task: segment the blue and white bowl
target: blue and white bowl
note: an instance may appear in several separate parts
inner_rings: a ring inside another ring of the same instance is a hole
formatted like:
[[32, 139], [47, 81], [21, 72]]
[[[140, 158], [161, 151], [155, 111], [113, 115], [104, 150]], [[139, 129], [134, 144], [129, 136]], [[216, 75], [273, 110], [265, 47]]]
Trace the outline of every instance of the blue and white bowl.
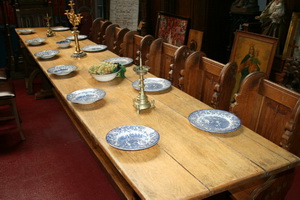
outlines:
[[62, 48], [66, 48], [70, 46], [71, 41], [69, 40], [62, 40], [55, 43], [59, 45], [58, 46]]
[[47, 70], [48, 73], [54, 74], [60, 76], [66, 75], [69, 74], [77, 69], [77, 66], [73, 65], [58, 65], [53, 67], [52, 67]]
[[42, 44], [46, 39], [44, 38], [35, 38], [31, 39], [24, 41], [29, 44], [34, 46]]
[[41, 51], [34, 54], [36, 57], [43, 59], [48, 59], [53, 57], [60, 52], [57, 50], [44, 50], [46, 51]]
[[87, 88], [85, 89], [80, 89], [68, 94], [66, 98], [67, 98], [67, 100], [73, 103], [84, 104], [90, 104], [95, 102], [105, 97], [106, 96], [106, 92], [104, 90], [93, 88]]
[[35, 29], [22, 29], [17, 32], [20, 32], [21, 34], [28, 35], [26, 34], [31, 34], [34, 30]]

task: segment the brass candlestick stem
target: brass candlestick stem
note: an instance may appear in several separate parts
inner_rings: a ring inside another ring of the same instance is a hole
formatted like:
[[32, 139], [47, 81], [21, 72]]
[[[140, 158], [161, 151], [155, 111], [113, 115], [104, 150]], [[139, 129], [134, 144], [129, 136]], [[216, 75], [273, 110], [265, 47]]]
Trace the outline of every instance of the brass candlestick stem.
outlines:
[[150, 67], [148, 66], [142, 66], [142, 62], [140, 60], [140, 66], [136, 66], [132, 69], [139, 75], [139, 85], [140, 91], [138, 97], [133, 100], [133, 105], [136, 109], [137, 113], [139, 114], [141, 110], [149, 109], [154, 107], [154, 100], [153, 100], [150, 102], [145, 92], [144, 75], [149, 71]]
[[73, 30], [72, 32], [74, 36], [75, 46], [75, 52], [70, 56], [74, 57], [79, 58], [87, 55], [86, 54], [86, 53], [81, 50], [80, 47], [78, 37], [79, 34], [78, 27], [77, 27], [80, 23], [82, 18], [81, 14], [75, 14], [73, 6], [75, 5], [72, 0], [70, 0], [69, 4], [67, 4], [71, 7], [70, 11], [68, 10], [66, 10], [65, 15], [67, 15], [68, 18], [70, 23], [73, 25]]
[[47, 21], [47, 25], [48, 29], [46, 33], [47, 38], [48, 37], [51, 37], [55, 35], [55, 34], [51, 28], [50, 25], [51, 16], [47, 15], [49, 14], [47, 13], [46, 17], [43, 18]]

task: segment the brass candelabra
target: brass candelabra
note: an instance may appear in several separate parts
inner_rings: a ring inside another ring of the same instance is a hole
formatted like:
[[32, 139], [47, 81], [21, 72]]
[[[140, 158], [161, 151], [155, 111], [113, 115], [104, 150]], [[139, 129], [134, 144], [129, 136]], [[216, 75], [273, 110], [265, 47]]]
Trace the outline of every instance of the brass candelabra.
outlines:
[[45, 21], [46, 19], [48, 29], [46, 33], [47, 38], [48, 37], [51, 37], [55, 35], [55, 34], [51, 28], [50, 25], [51, 16], [48, 15], [48, 12], [45, 18], [44, 16]]
[[71, 11], [67, 10], [66, 9], [65, 16], [66, 14], [68, 18], [70, 23], [73, 25], [73, 29], [72, 34], [74, 35], [75, 47], [75, 51], [71, 56], [76, 58], [80, 58], [81, 57], [86, 56], [86, 53], [81, 50], [80, 47], [78, 37], [79, 34], [78, 27], [77, 27], [80, 23], [83, 16], [80, 15], [82, 14], [75, 14], [74, 8], [72, 7], [76, 4], [72, 2], [74, 1], [72, 0], [70, 0], [69, 5], [71, 9], [69, 10]]
[[154, 100], [153, 100], [150, 102], [145, 92], [144, 75], [149, 71], [150, 67], [148, 66], [144, 66], [142, 65], [141, 56], [140, 58], [140, 64], [139, 66], [135, 66], [133, 69], [139, 76], [139, 85], [140, 91], [138, 97], [133, 100], [133, 105], [136, 109], [137, 113], [139, 114], [141, 110], [149, 109], [154, 107]]

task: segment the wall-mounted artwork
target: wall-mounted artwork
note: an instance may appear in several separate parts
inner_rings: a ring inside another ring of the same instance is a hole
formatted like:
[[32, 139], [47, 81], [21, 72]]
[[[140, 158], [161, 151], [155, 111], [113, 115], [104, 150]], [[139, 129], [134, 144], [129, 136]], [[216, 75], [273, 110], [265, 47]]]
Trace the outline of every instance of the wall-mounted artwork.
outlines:
[[300, 13], [294, 12], [293, 13], [289, 28], [287, 38], [286, 40], [284, 49], [283, 54], [284, 57], [292, 57], [297, 59], [300, 60]]
[[156, 30], [156, 38], [161, 38], [165, 40], [168, 43], [178, 46], [185, 45], [187, 41], [188, 34], [189, 28], [189, 19], [187, 18], [177, 16], [162, 12], [161, 11], [158, 15], [157, 25]]
[[236, 76], [236, 84], [234, 90], [235, 94], [238, 90], [240, 85], [244, 78], [249, 74], [253, 72], [258, 71], [266, 73], [267, 78], [269, 76], [277, 47], [278, 39], [276, 38], [244, 31], [235, 31], [235, 37], [233, 47], [231, 52], [230, 61], [237, 63], [238, 68]]

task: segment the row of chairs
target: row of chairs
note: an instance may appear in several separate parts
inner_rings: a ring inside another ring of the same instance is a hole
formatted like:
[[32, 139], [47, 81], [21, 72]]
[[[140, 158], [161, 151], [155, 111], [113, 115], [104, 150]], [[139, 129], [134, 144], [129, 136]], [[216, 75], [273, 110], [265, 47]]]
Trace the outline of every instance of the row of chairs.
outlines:
[[[161, 38], [156, 39], [150, 35], [142, 37], [137, 32], [126, 29], [125, 34], [118, 38], [116, 34], [122, 30], [119, 26], [115, 25], [115, 34], [107, 31], [111, 24], [107, 26], [106, 31], [102, 30], [98, 32], [98, 39], [92, 41], [99, 43], [103, 37], [103, 44], [107, 41], [109, 37], [114, 36], [114, 47], [108, 48], [120, 56], [124, 56], [132, 58], [135, 64], [139, 64], [139, 58], [142, 57], [142, 64], [150, 66], [150, 72], [156, 76], [170, 80], [172, 85], [180, 89], [214, 108], [225, 110], [235, 113], [241, 120], [244, 125], [271, 141], [285, 149], [297, 155], [300, 153], [300, 94], [278, 84], [269, 81], [262, 72], [256, 72], [249, 75], [244, 79], [240, 87], [239, 93], [234, 95], [234, 99], [232, 102], [232, 94], [236, 79], [235, 80], [237, 65], [234, 61], [226, 64], [221, 63], [206, 57], [205, 53], [197, 51], [192, 51], [186, 46], [179, 47], [166, 43]], [[258, 180], [256, 184], [243, 186], [243, 190], [236, 189], [231, 191], [233, 199], [243, 199], [253, 197], [264, 197], [271, 194], [284, 198], [292, 181], [293, 172], [279, 178], [275, 177], [271, 182], [271, 186], [264, 190], [256, 188], [268, 180], [262, 179]]]

